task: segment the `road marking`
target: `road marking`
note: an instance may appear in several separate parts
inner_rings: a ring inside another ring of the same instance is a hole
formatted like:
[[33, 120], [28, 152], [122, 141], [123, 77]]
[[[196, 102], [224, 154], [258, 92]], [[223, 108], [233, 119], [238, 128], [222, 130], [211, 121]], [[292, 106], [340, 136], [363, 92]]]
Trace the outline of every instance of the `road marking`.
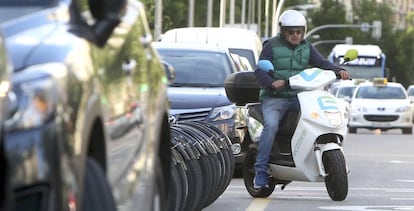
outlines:
[[396, 160], [392, 160], [388, 162], [392, 163], [396, 163], [399, 164], [410, 163], [407, 161]]
[[410, 211], [414, 210], [414, 206], [330, 206], [328, 207], [319, 207], [320, 209], [329, 210], [353, 211], [384, 211], [389, 210], [387, 211], [396, 210], [401, 210]]
[[252, 203], [247, 207], [246, 211], [264, 211], [267, 206], [271, 200], [272, 199], [266, 198], [262, 198], [258, 199], [254, 199]]
[[414, 183], [414, 180], [395, 180], [393, 181], [403, 182]]
[[391, 200], [402, 201], [414, 201], [414, 198], [391, 198]]

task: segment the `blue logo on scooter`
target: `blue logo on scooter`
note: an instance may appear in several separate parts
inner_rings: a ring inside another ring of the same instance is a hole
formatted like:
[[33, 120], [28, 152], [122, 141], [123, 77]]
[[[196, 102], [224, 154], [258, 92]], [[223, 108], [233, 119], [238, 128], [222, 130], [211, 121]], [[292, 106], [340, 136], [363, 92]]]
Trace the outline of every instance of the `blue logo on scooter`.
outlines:
[[324, 72], [320, 69], [316, 69], [314, 72], [313, 70], [311, 74], [308, 74], [304, 71], [300, 72], [299, 74], [304, 80], [309, 81], [313, 80], [316, 76], [322, 72]]
[[322, 111], [323, 110], [334, 109], [338, 109], [337, 103], [335, 99], [333, 97], [327, 96], [322, 96], [317, 99], [319, 105]]

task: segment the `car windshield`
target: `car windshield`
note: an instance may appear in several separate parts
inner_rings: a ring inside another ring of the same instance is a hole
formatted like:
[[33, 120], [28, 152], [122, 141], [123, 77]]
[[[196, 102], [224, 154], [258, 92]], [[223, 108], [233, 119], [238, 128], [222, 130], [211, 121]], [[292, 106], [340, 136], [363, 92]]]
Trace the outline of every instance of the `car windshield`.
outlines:
[[342, 87], [338, 89], [337, 97], [340, 98], [349, 97], [351, 98], [353, 94], [354, 89], [355, 91], [355, 86], [350, 86], [348, 87]]
[[414, 88], [412, 88], [408, 89], [408, 93], [407, 91], [408, 96], [414, 96]]
[[221, 53], [202, 51], [195, 51], [173, 50], [157, 49], [162, 59], [173, 66], [175, 73], [174, 83], [170, 84], [170, 86], [185, 86], [208, 87], [223, 87], [225, 78], [233, 72], [229, 57], [225, 53]]
[[362, 99], [404, 99], [407, 97], [406, 96], [403, 89], [399, 87], [395, 87], [385, 86], [384, 87], [378, 86], [379, 87], [373, 86], [363, 86], [358, 89], [355, 98]]

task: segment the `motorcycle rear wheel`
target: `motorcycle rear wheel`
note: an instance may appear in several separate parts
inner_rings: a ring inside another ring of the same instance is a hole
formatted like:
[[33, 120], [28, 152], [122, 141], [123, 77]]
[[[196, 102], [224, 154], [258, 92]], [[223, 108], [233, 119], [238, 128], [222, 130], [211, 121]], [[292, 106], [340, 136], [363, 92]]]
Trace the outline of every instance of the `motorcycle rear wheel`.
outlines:
[[346, 167], [345, 160], [344, 156], [341, 150], [331, 150], [323, 153], [323, 157], [322, 158], [326, 173], [329, 174], [325, 178], [325, 183], [328, 193], [330, 197], [333, 201], [343, 201], [347, 197], [348, 191], [348, 180]]
[[267, 188], [258, 189], [254, 188], [253, 180], [254, 180], [255, 173], [254, 169], [254, 165], [256, 158], [257, 153], [257, 149], [253, 148], [249, 148], [246, 153], [243, 168], [242, 170], [244, 183], [246, 188], [248, 192], [252, 197], [259, 198], [265, 198], [271, 195], [275, 188], [275, 184], [270, 182], [269, 183], [269, 187]]

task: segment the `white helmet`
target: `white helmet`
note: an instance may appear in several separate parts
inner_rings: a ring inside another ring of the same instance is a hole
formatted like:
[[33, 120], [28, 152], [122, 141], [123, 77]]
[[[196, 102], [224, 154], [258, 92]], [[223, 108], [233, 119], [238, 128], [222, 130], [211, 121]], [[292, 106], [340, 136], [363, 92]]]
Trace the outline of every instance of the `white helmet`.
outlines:
[[283, 27], [291, 27], [295, 26], [304, 27], [304, 34], [306, 34], [307, 26], [306, 19], [303, 14], [295, 10], [286, 10], [286, 11], [282, 13], [279, 19], [279, 26], [280, 26], [282, 31], [283, 31]]

